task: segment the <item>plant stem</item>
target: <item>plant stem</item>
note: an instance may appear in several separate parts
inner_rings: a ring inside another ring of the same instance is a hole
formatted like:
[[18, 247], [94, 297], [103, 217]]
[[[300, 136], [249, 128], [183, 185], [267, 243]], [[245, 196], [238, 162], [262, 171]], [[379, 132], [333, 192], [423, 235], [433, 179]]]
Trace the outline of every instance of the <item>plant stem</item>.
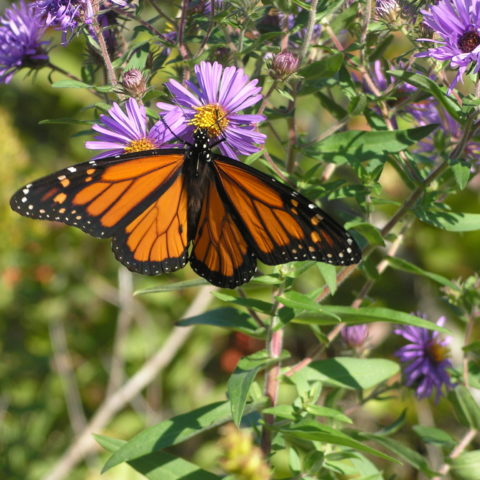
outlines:
[[92, 25], [100, 50], [101, 55], [104, 62], [105, 67], [107, 75], [108, 83], [114, 87], [118, 84], [114, 68], [109, 55], [108, 50], [102, 30], [97, 20], [98, 8], [97, 4], [95, 13], [93, 16], [92, 21]]
[[[470, 429], [464, 436], [460, 441], [457, 446], [453, 449], [449, 456], [449, 459], [454, 459], [461, 455], [465, 449], [472, 441], [479, 432], [475, 429]], [[449, 472], [450, 468], [450, 464], [444, 463], [438, 471], [440, 475], [433, 477], [432, 480], [441, 480]]]

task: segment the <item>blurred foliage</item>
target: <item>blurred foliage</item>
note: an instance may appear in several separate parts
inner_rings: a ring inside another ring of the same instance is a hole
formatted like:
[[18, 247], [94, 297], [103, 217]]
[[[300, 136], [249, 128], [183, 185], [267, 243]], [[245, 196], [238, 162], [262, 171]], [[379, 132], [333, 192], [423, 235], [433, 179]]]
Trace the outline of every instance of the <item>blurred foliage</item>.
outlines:
[[[95, 101], [93, 95], [81, 89], [51, 89], [48, 72], [40, 71], [30, 78], [18, 73], [9, 85], [0, 87], [0, 232], [0, 341], [2, 357], [0, 364], [0, 477], [13, 480], [37, 479], [48, 473], [84, 425], [95, 413], [108, 393], [112, 358], [115, 347], [123, 365], [121, 382], [135, 373], [163, 344], [194, 298], [199, 287], [133, 297], [134, 291], [197, 278], [189, 267], [167, 276], [149, 278], [129, 273], [114, 260], [109, 243], [60, 224], [28, 220], [10, 211], [8, 199], [20, 185], [60, 168], [90, 158], [82, 143], [90, 137], [87, 124], [38, 124], [45, 119], [72, 118], [90, 123], [96, 119], [96, 111], [86, 107]], [[194, 332], [169, 365], [101, 433], [109, 437], [129, 439], [144, 428], [224, 399], [228, 380], [238, 358], [263, 348], [263, 342], [253, 342], [226, 329], [196, 325]], [[317, 166], [323, 154], [311, 151], [306, 155], [299, 154], [299, 167], [295, 174], [297, 185], [315, 198], [331, 196], [335, 200], [326, 209], [346, 218], [365, 208], [367, 221], [377, 226], [384, 225], [409, 193], [408, 184], [391, 163], [382, 168], [380, 176], [360, 164], [351, 169], [340, 166], [332, 180], [322, 185], [319, 174], [305, 174]], [[468, 278], [480, 270], [480, 231], [455, 233], [416, 220], [407, 231], [398, 256], [422, 268], [453, 280]], [[396, 424], [405, 426], [395, 438], [420, 455], [426, 455], [428, 446], [411, 426], [428, 421], [434, 408], [436, 425], [457, 439], [464, 431], [451, 414], [450, 405], [444, 398], [434, 407], [406, 395], [384, 401], [379, 397], [356, 410], [357, 397], [354, 391], [342, 397], [342, 412], [351, 408], [355, 430], [376, 431]], [[387, 269], [375, 282], [366, 302], [405, 312], [423, 310], [431, 319], [445, 313], [454, 332], [453, 359], [457, 366], [461, 363], [460, 346], [463, 342], [464, 312], [444, 300], [449, 294], [430, 281], [396, 269]], [[349, 110], [348, 128], [366, 130], [369, 112], [353, 105], [347, 97], [354, 81], [333, 84], [332, 78], [345, 78], [336, 57], [329, 66], [328, 78], [310, 78], [310, 90], [304, 92], [297, 102], [298, 129], [305, 144], [335, 124], [339, 116]], [[218, 459], [223, 455], [215, 434], [209, 430], [166, 449], [166, 454], [179, 455], [205, 469], [218, 471]], [[364, 472], [363, 478], [376, 478], [377, 468], [402, 479], [415, 478], [418, 469], [410, 461], [400, 465], [375, 457], [375, 465], [363, 455], [349, 456], [352, 450], [344, 449], [345, 458], [330, 458], [331, 472], [343, 461]], [[290, 323], [285, 326], [285, 347], [293, 364], [311, 354], [328, 331], [310, 326]], [[100, 478], [133, 479], [144, 478], [124, 463], [100, 477], [100, 471], [109, 454], [100, 449], [67, 475], [69, 479]], [[285, 160], [284, 141], [288, 133], [283, 119], [288, 99], [278, 91], [270, 98], [277, 111], [269, 111], [276, 134], [267, 127], [268, 149], [275, 159]], [[385, 253], [381, 250], [373, 253], [359, 272], [335, 296], [335, 305], [350, 305]], [[456, 212], [480, 213], [479, 193], [480, 183], [477, 174], [464, 189], [444, 199]], [[377, 357], [390, 358], [402, 341], [390, 334], [390, 327], [380, 323], [371, 327], [371, 352]], [[299, 472], [300, 455], [294, 447], [288, 453], [276, 444], [272, 461], [276, 478], [286, 478]], [[68, 49], [58, 47], [52, 51], [52, 59], [70, 71], [79, 72], [84, 59], [82, 39], [73, 40]], [[316, 292], [325, 283], [321, 273], [313, 267], [300, 275], [301, 266], [274, 270], [297, 276], [295, 290], [305, 293]], [[153, 78], [153, 85], [167, 98], [161, 83], [176, 71], [179, 53], [174, 50], [164, 69]], [[303, 435], [300, 447], [311, 438], [321, 443], [321, 432], [308, 430], [301, 418], [295, 417], [296, 424], [284, 429], [287, 435], [297, 428]], [[272, 288], [253, 283], [243, 288], [250, 298], [272, 302]], [[298, 385], [281, 385], [279, 404], [292, 405], [298, 401]], [[336, 180], [353, 178], [357, 174], [356, 192], [341, 193]], [[337, 116], [318, 92], [322, 88], [331, 92], [331, 99], [338, 100]], [[259, 74], [255, 50], [245, 57], [248, 72]], [[119, 334], [123, 303], [128, 296], [130, 313]], [[340, 408], [333, 393], [323, 393], [326, 407]], [[328, 346], [328, 357], [343, 352], [340, 340]], [[386, 455], [395, 456], [395, 448], [384, 443], [374, 444]], [[388, 48], [388, 58], [393, 58], [404, 45], [392, 43]], [[256, 22], [264, 13], [264, 8], [254, 8], [249, 22]], [[313, 469], [325, 459], [302, 458]], [[170, 2], [160, 2], [172, 16], [174, 9]], [[226, 306], [217, 298], [210, 308]], [[373, 212], [370, 202], [373, 195], [378, 202]], [[256, 46], [244, 38], [246, 49]], [[480, 375], [472, 369], [472, 382]], [[108, 444], [114, 452], [121, 444]], [[348, 9], [343, 12], [343, 21], [349, 18]], [[478, 338], [477, 324], [471, 338]], [[51, 74], [54, 80], [62, 79], [58, 73]], [[359, 445], [367, 439], [358, 434]]]

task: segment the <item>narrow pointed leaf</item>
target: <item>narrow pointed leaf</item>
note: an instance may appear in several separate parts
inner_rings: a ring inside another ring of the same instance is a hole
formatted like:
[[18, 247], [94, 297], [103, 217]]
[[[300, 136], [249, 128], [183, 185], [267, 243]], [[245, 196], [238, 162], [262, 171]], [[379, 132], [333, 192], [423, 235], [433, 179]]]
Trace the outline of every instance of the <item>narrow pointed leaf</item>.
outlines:
[[[130, 466], [150, 480], [186, 480], [190, 478], [195, 478], [195, 480], [219, 480], [222, 478], [207, 471], [190, 462], [178, 457], [162, 451], [158, 451], [128, 462]], [[125, 441], [98, 435], [95, 435], [97, 442], [107, 450], [111, 452], [114, 452], [127, 443]]]

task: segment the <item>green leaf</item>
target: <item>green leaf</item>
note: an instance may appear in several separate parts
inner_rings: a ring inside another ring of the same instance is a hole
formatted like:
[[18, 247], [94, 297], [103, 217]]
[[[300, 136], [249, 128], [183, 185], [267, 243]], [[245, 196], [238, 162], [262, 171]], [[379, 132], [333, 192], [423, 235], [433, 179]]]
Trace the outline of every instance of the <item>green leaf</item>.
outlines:
[[336, 267], [330, 264], [322, 262], [317, 262], [317, 266], [324, 280], [330, 291], [331, 295], [334, 295], [337, 289], [336, 276]]
[[133, 468], [151, 480], [185, 480], [189, 479], [202, 480], [220, 480], [224, 478], [223, 476], [218, 476], [201, 468], [194, 464], [181, 458], [165, 452], [161, 451], [144, 456], [132, 461], [128, 462]]
[[[161, 451], [149, 454], [127, 463], [150, 480], [178, 480], [192, 478], [203, 480], [219, 480], [222, 478], [200, 468], [196, 465], [179, 457]], [[102, 447], [111, 452], [114, 452], [127, 443], [126, 441], [98, 435], [93, 436]]]
[[128, 61], [127, 67], [125, 69], [126, 71], [132, 69], [137, 69], [141, 71], [145, 69], [147, 61], [149, 57], [150, 51], [150, 46], [149, 42], [145, 41], [145, 42], [135, 47], [135, 48], [130, 57]]
[[333, 325], [338, 322], [333, 321], [332, 317], [336, 316], [340, 317], [342, 321], [350, 325], [365, 323], [371, 323], [377, 321], [384, 321], [392, 323], [416, 326], [430, 330], [435, 330], [447, 334], [451, 333], [448, 330], [420, 317], [395, 310], [381, 307], [365, 307], [357, 308], [345, 306], [327, 305], [321, 305], [317, 313], [309, 312], [297, 315], [294, 322], [299, 323], [329, 325]]
[[67, 79], [66, 80], [62, 80], [54, 82], [50, 85], [54, 88], [86, 88], [91, 89], [89, 88], [94, 88], [93, 86], [83, 82], [75, 80], [71, 80]]
[[417, 435], [421, 438], [424, 443], [434, 444], [442, 446], [443, 445], [450, 447], [455, 446], [458, 442], [452, 437], [448, 433], [441, 429], [433, 427], [429, 427], [421, 425], [414, 425], [413, 429]]
[[446, 286], [455, 291], [460, 291], [460, 288], [455, 284], [446, 278], [438, 274], [434, 273], [424, 270], [417, 266], [403, 259], [392, 257], [387, 257], [388, 262], [392, 268], [428, 278], [432, 280], [441, 285]]
[[93, 434], [93, 436], [99, 445], [103, 447], [106, 450], [113, 452], [115, 451], [127, 443], [125, 440], [118, 439], [101, 435], [99, 434]]
[[478, 480], [479, 476], [480, 466], [480, 450], [476, 450], [472, 451], [464, 452], [456, 458], [450, 461], [451, 472], [456, 480]]
[[231, 307], [225, 307], [212, 310], [199, 315], [186, 318], [175, 323], [179, 326], [202, 325], [209, 325], [224, 328], [231, 328], [240, 332], [249, 333], [257, 332], [260, 328], [249, 314], [240, 311]]
[[320, 79], [327, 79], [332, 77], [338, 72], [344, 61], [344, 57], [342, 53], [337, 53], [330, 56], [325, 57], [318, 61], [314, 62], [303, 68], [297, 73], [302, 76], [307, 80]]
[[384, 240], [379, 230], [374, 226], [368, 223], [360, 221], [352, 221], [345, 224], [345, 228], [349, 230], [354, 229], [367, 239], [369, 245], [384, 245]]
[[291, 308], [302, 311], [308, 311], [317, 312], [322, 307], [316, 301], [312, 299], [308, 296], [296, 291], [292, 290], [287, 292], [282, 296], [277, 298], [281, 303]]
[[395, 463], [400, 463], [393, 458], [352, 438], [344, 433], [329, 426], [310, 420], [303, 420], [297, 423], [280, 429], [286, 436], [290, 436], [301, 439], [322, 442], [349, 447], [365, 453], [373, 455]]
[[277, 405], [273, 407], [269, 407], [262, 410], [262, 414], [268, 414], [276, 416], [282, 418], [293, 420], [298, 417], [296, 414], [299, 410], [291, 405]]
[[477, 354], [475, 355], [480, 355], [480, 341], [474, 341], [465, 346], [461, 349], [465, 352], [471, 352]]
[[400, 369], [398, 364], [390, 360], [382, 359], [364, 359], [345, 357], [338, 357], [331, 359], [316, 361], [296, 372], [290, 377], [293, 382], [304, 384], [314, 382], [321, 382], [328, 385], [338, 387], [357, 390], [365, 390], [371, 388], [398, 373]]
[[430, 95], [432, 95], [439, 101], [452, 117], [458, 121], [460, 117], [460, 107], [456, 101], [451, 96], [447, 95], [447, 89], [438, 85], [438, 83], [426, 76], [416, 73], [411, 73], [401, 70], [391, 70], [386, 72], [424, 91]]
[[215, 291], [214, 290], [213, 295], [220, 300], [233, 304], [241, 306], [252, 309], [259, 312], [267, 314], [271, 314], [273, 307], [272, 303], [256, 299], [250, 298], [239, 298], [229, 294], [223, 292]]
[[198, 286], [208, 285], [209, 284], [206, 280], [202, 279], [196, 279], [194, 280], [190, 280], [173, 283], [163, 285], [147, 289], [138, 290], [134, 292], [134, 296], [149, 294], [154, 293], [175, 291], [182, 290], [185, 288], [197, 287]]
[[[184, 414], [171, 418], [144, 430], [135, 436], [111, 456], [103, 468], [103, 472], [123, 462], [128, 462], [168, 447], [182, 442], [205, 431], [209, 430], [226, 422], [231, 419], [231, 407], [230, 402], [217, 402], [205, 406]], [[251, 404], [247, 406], [246, 412], [252, 411], [261, 407], [264, 404]]]
[[379, 436], [373, 434], [363, 433], [358, 436], [367, 440], [372, 440], [387, 449], [400, 458], [430, 478], [435, 475], [435, 471], [431, 470], [424, 456], [420, 454], [401, 443], [389, 437]]
[[467, 162], [463, 161], [458, 161], [451, 166], [452, 171], [454, 175], [455, 180], [460, 190], [463, 190], [466, 186], [471, 176], [471, 166]]
[[305, 410], [309, 413], [316, 416], [323, 417], [331, 418], [333, 420], [341, 422], [346, 423], [352, 424], [353, 422], [350, 418], [345, 415], [337, 410], [328, 407], [317, 405], [306, 405]]
[[438, 228], [454, 232], [463, 232], [480, 230], [480, 214], [468, 213], [457, 213], [452, 211], [441, 209], [429, 209], [428, 211], [422, 208], [416, 208], [414, 211], [417, 217], [422, 221]]
[[359, 131], [351, 130], [334, 134], [319, 142], [317, 142], [306, 148], [305, 154], [314, 158], [322, 157], [322, 160], [342, 164], [349, 160], [356, 161], [364, 161], [382, 157], [387, 153], [397, 153], [406, 149], [431, 133], [438, 125], [427, 125], [425, 126], [404, 130], [384, 131]]
[[257, 375], [260, 371], [273, 364], [278, 363], [282, 360], [288, 357], [287, 352], [279, 358], [273, 359], [269, 356], [267, 352], [263, 350], [243, 358], [239, 362], [235, 370], [229, 379], [227, 385], [228, 397], [231, 404], [232, 414], [232, 418], [235, 424], [239, 426], [241, 421], [246, 403], [249, 390]]
[[448, 397], [460, 422], [464, 425], [475, 429], [480, 430], [480, 407], [467, 388], [463, 385], [459, 385], [448, 393]]

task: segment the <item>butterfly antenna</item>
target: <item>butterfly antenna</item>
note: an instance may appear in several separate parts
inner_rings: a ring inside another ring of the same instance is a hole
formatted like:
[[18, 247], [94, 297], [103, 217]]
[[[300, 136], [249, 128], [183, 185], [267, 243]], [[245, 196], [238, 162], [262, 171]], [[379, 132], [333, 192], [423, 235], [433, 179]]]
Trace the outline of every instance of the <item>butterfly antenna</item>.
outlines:
[[[218, 117], [218, 111], [216, 111], [217, 118], [213, 124], [212, 126], [217, 126], [221, 133], [222, 135], [224, 132], [222, 126], [220, 125], [220, 121], [227, 116], [226, 115], [225, 113], [222, 117]], [[224, 136], [222, 136], [222, 137], [213, 143], [210, 147], [213, 147], [221, 143], [222, 142], [226, 141], [226, 137]]]
[[168, 130], [174, 137], [176, 139], [183, 144], [185, 144], [191, 146], [191, 144], [184, 139], [181, 138], [172, 130], [163, 117], [163, 116], [160, 115], [160, 119], [161, 121]]

